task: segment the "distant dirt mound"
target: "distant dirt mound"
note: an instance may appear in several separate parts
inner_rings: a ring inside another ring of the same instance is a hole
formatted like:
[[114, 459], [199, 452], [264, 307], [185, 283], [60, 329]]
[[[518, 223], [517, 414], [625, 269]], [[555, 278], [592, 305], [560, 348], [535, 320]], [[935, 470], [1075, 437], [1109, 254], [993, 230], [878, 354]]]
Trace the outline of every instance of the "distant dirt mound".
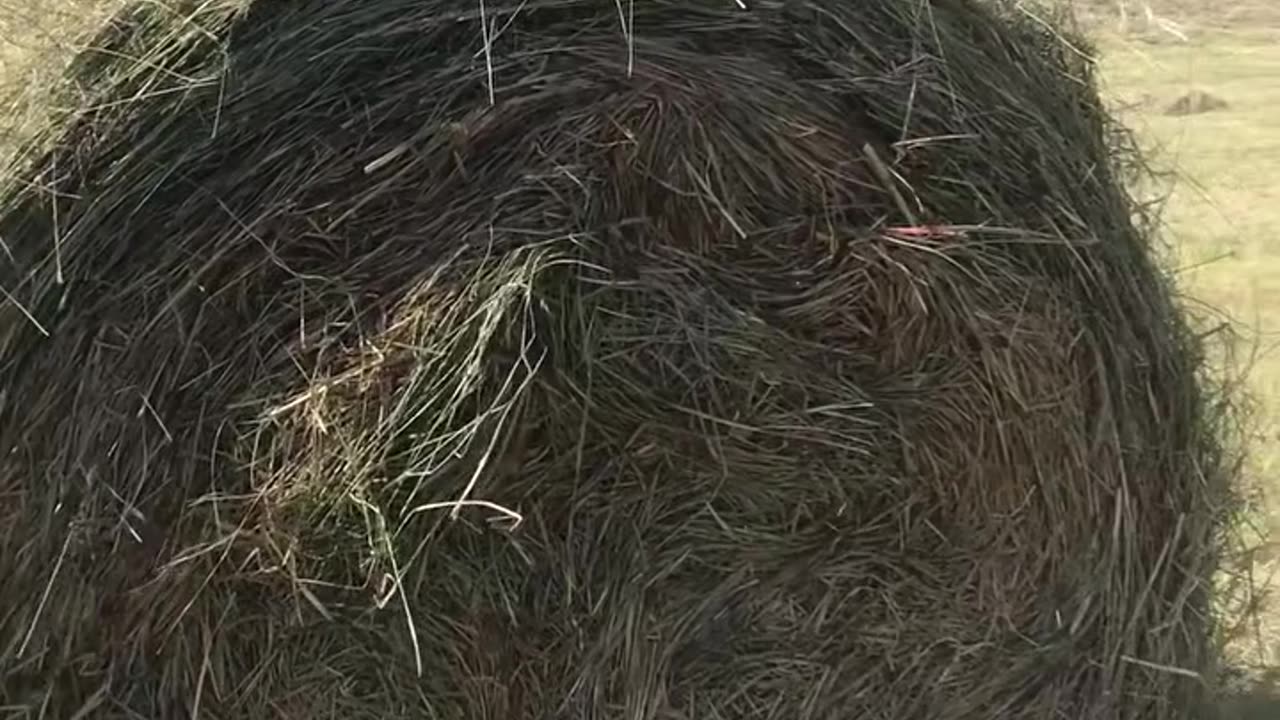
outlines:
[[1165, 116], [1184, 116], [1201, 114], [1230, 108], [1229, 103], [1223, 99], [1203, 91], [1195, 90], [1183, 95], [1168, 106], [1164, 112]]

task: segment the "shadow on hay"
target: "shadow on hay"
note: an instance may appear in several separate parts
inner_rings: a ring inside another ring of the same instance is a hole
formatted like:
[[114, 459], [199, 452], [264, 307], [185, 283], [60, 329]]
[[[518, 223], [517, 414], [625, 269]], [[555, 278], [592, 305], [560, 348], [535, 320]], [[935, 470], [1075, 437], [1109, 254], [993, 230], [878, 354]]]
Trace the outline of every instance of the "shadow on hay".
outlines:
[[1222, 720], [1268, 720], [1272, 718], [1280, 717], [1280, 695], [1273, 693], [1256, 692], [1237, 696], [1230, 697], [1221, 701], [1221, 707], [1218, 717]]
[[96, 92], [6, 192], [0, 226], [11, 255], [0, 282], [12, 296], [0, 328], [0, 448], [3, 452], [0, 577], [11, 578], [0, 628], [3, 704], [60, 715], [278, 717], [1188, 717], [1215, 662], [1207, 589], [1229, 500], [1220, 411], [1199, 381], [1201, 349], [1172, 300], [1119, 175], [1126, 156], [1095, 95], [1087, 62], [1037, 21], [974, 1], [727, 3], [545, 3], [499, 6], [403, 1], [327, 2], [190, 3], [136, 14], [73, 71]]
[[1220, 696], [1217, 712], [1213, 717], [1219, 720], [1261, 720], [1268, 718], [1280, 717], [1280, 690], [1277, 686], [1278, 673], [1274, 669], [1262, 673], [1251, 681], [1242, 682], [1240, 678], [1227, 677], [1226, 686]]

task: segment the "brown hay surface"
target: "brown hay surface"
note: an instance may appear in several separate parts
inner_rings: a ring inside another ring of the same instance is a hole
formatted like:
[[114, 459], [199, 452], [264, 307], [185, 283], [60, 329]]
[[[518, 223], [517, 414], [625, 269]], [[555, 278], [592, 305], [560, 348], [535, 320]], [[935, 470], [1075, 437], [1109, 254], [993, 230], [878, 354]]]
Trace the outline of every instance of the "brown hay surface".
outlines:
[[1080, 45], [1003, 6], [964, 0], [836, 2], [564, 2], [509, 4], [261, 0], [241, 12], [214, 4], [140, 5], [71, 68], [91, 101], [27, 152], [3, 198], [0, 330], [0, 579], [0, 704], [33, 717], [847, 718], [1190, 718], [1214, 678], [1210, 583], [1229, 492], [1220, 411], [1201, 381], [1201, 353], [1152, 258], [1144, 224], [1123, 189], [1124, 148], [1101, 108]]

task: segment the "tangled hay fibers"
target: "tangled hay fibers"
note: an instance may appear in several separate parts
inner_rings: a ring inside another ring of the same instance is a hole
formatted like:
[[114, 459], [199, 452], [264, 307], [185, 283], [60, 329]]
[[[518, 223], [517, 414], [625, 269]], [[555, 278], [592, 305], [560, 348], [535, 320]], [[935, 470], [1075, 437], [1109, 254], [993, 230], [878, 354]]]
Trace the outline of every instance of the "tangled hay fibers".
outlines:
[[4, 196], [0, 367], [2, 704], [33, 717], [214, 718], [1180, 718], [1196, 708], [1214, 665], [1209, 589], [1226, 478], [1197, 348], [1136, 224], [1086, 60], [1038, 21], [1005, 6], [968, 0], [765, 1], [673, 0], [456, 3], [437, 0], [261, 0], [244, 7], [145, 4], [118, 20], [72, 68], [92, 102], [53, 132]]

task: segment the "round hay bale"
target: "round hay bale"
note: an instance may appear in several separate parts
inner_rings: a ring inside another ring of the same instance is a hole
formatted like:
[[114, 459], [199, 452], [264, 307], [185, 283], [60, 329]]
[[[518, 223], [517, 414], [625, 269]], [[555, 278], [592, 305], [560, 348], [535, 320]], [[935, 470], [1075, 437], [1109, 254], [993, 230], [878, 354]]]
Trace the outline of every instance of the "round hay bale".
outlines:
[[93, 100], [52, 132], [3, 195], [0, 362], [2, 704], [50, 717], [379, 718], [1182, 718], [1196, 709], [1215, 665], [1209, 587], [1227, 484], [1214, 408], [1199, 382], [1200, 351], [1150, 254], [1081, 45], [1020, 10], [972, 0], [865, 0], [454, 3], [435, 0], [261, 0], [240, 8], [210, 2], [141, 5], [72, 69]]

